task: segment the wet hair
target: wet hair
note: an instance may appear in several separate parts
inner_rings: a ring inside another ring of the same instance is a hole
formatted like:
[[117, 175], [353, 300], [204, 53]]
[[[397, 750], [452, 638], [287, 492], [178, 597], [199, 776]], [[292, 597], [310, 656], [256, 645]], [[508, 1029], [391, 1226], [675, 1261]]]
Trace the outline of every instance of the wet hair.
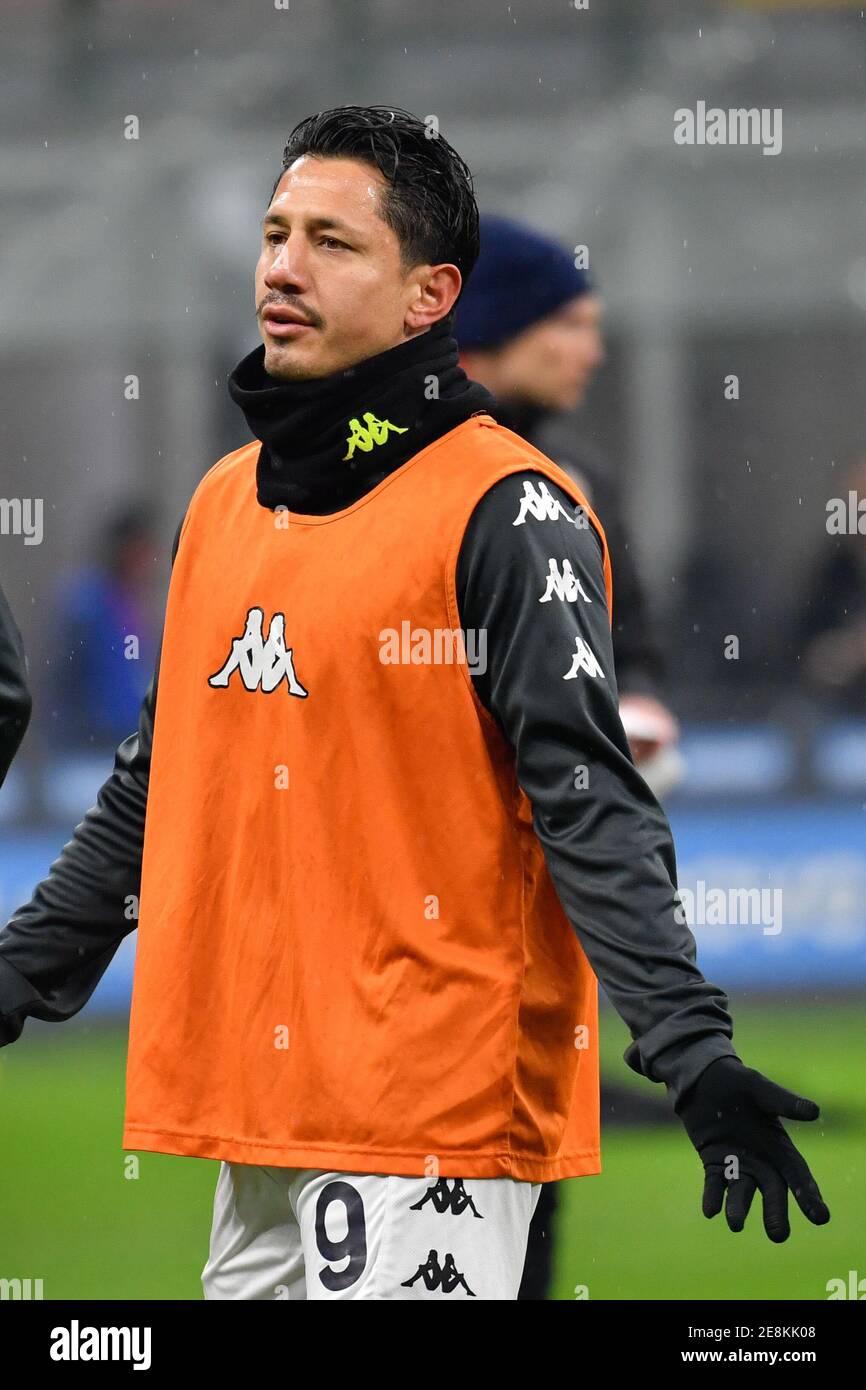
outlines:
[[402, 108], [379, 106], [342, 106], [314, 114], [300, 121], [291, 132], [283, 152], [282, 169], [275, 182], [271, 199], [286, 169], [303, 154], [349, 158], [366, 162], [380, 171], [389, 186], [384, 190], [379, 213], [399, 239], [403, 271], [421, 263], [451, 263], [457, 265], [465, 285], [478, 257], [480, 244], [479, 217], [471, 172], [465, 162], [442, 135], [434, 132], [428, 124]]

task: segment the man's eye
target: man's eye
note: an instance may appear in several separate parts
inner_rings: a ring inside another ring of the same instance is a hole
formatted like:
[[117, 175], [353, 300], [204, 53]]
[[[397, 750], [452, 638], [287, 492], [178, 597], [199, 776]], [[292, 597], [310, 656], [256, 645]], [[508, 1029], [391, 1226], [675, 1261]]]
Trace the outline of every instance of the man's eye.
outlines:
[[[321, 244], [328, 244], [345, 249], [350, 249], [347, 244], [333, 237], [328, 236], [324, 236], [319, 239]], [[265, 235], [265, 242], [272, 245], [276, 242], [281, 242], [286, 239], [283, 233], [272, 232]]]

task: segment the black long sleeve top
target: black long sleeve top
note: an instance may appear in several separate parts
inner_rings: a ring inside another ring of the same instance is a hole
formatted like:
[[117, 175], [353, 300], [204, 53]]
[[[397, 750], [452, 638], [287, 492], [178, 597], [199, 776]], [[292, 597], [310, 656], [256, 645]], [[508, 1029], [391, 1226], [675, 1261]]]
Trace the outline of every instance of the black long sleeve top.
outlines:
[[[472, 515], [459, 553], [457, 575], [461, 626], [487, 633], [487, 669], [473, 674], [479, 696], [514, 748], [518, 780], [532, 803], [534, 827], [561, 903], [602, 985], [633, 1035], [624, 1058], [633, 1070], [667, 1086], [675, 1101], [715, 1057], [735, 1054], [724, 992], [704, 979], [695, 962], [695, 939], [676, 911], [674, 845], [665, 815], [633, 764], [620, 719], [600, 541], [592, 526], [575, 526], [572, 499], [532, 470], [502, 479], [486, 493]], [[113, 770], [46, 877], [0, 932], [0, 1046], [17, 1039], [28, 1016], [59, 1022], [75, 1014], [88, 1000], [122, 939], [136, 924], [130, 905], [139, 894], [151, 747], [158, 692], [159, 658], [134, 731], [116, 750]], [[544, 483], [563, 507], [559, 519], [516, 523], [525, 482]], [[561, 575], [567, 560], [574, 578], [559, 590], [547, 584], [553, 558]], [[577, 650], [584, 654], [573, 678], [566, 679]], [[179, 525], [172, 550], [172, 564], [181, 538]]]

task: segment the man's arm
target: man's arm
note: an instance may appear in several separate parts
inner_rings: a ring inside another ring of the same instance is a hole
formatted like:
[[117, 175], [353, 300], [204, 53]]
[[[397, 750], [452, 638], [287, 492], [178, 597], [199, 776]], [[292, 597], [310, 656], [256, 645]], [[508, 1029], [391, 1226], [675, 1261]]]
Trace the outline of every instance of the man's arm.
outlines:
[[662, 699], [666, 665], [655, 622], [636, 563], [634, 550], [619, 491], [600, 460], [561, 458], [557, 452], [554, 460], [577, 481], [605, 530], [615, 582], [612, 643], [620, 697], [638, 693]]
[[[575, 509], [565, 492], [528, 472], [502, 480], [487, 492], [470, 520], [458, 562], [458, 598], [462, 627], [487, 629], [488, 667], [474, 678], [481, 698], [515, 748], [517, 777], [533, 806], [533, 823], [559, 897], [592, 966], [633, 1036], [624, 1058], [633, 1070], [665, 1084], [705, 1170], [702, 1212], [710, 1219], [723, 1209], [731, 1231], [742, 1230], [755, 1193], [761, 1189], [765, 1232], [776, 1243], [789, 1238], [788, 1190], [812, 1224], [824, 1225], [831, 1216], [806, 1162], [778, 1118], [816, 1120], [819, 1106], [744, 1065], [734, 1050], [726, 996], [697, 969], [694, 937], [677, 914], [675, 857], [670, 829], [662, 810], [634, 766], [619, 715], [599, 537], [592, 528], [572, 525]], [[554, 519], [520, 518], [519, 504], [525, 481], [543, 482], [562, 507]], [[571, 578], [557, 591], [548, 581], [553, 560], [561, 577], [568, 562]]]
[[26, 663], [21, 635], [3, 592], [0, 587], [0, 784], [1, 786], [28, 726], [32, 710], [32, 702], [26, 681]]
[[[574, 501], [542, 475], [528, 471], [502, 480], [486, 493], [469, 522], [458, 561], [457, 588], [462, 627], [487, 630], [487, 671], [473, 675], [476, 690], [515, 750], [517, 779], [533, 805], [533, 820], [558, 896], [597, 976], [633, 1036], [624, 1060], [639, 1074], [666, 1083], [674, 1101], [719, 1057], [736, 1056], [726, 995], [704, 978], [696, 963], [695, 939], [677, 910], [675, 850], [666, 816], [634, 765], [620, 718], [599, 537], [591, 525], [576, 526]], [[564, 510], [554, 519], [538, 520], [530, 513], [516, 526], [525, 482], [545, 485]], [[562, 598], [554, 590], [545, 602], [552, 558], [562, 575], [568, 562], [576, 582]]]
[[[113, 771], [98, 793], [96, 805], [88, 811], [28, 903], [19, 908], [0, 932], [0, 1047], [17, 1040], [28, 1016], [54, 1022], [69, 1019], [86, 1004], [123, 938], [136, 926], [150, 761], [161, 649], [160, 645], [155, 670], [141, 707], [138, 729], [117, 747]], [[182, 520], [172, 547], [172, 565], [179, 545]]]

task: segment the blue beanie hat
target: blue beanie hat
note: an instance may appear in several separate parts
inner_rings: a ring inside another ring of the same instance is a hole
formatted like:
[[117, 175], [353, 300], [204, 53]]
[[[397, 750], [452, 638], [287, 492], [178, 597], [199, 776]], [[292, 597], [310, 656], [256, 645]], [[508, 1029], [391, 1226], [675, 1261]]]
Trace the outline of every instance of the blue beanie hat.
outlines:
[[554, 241], [531, 229], [501, 216], [483, 214], [480, 219], [480, 255], [457, 304], [454, 334], [461, 349], [494, 347], [509, 340], [571, 299], [594, 291], [593, 283], [586, 272], [575, 267], [573, 257]]

